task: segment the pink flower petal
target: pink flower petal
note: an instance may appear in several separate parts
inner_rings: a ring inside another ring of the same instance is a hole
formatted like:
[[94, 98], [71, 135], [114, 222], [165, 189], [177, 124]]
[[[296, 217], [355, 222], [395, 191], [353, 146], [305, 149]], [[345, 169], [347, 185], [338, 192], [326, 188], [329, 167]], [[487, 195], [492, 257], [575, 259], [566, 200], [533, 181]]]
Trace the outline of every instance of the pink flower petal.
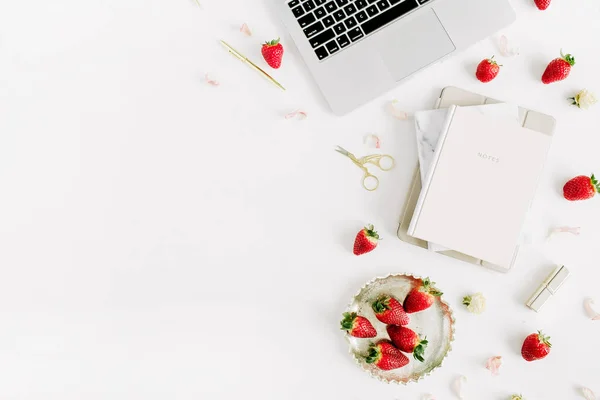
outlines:
[[515, 47], [509, 47], [508, 38], [504, 35], [502, 35], [498, 40], [498, 45], [501, 55], [505, 57], [510, 57], [514, 56], [519, 55], [519, 49]]
[[600, 313], [596, 312], [592, 307], [594, 304], [594, 300], [590, 298], [586, 298], [584, 302], [584, 306], [587, 313], [590, 318], [595, 321], [600, 319]]
[[210, 85], [215, 86], [219, 86], [220, 84], [218, 81], [213, 78], [207, 73], [206, 75], [205, 73], [205, 81]]
[[394, 99], [395, 100], [392, 100], [388, 108], [391, 115], [397, 119], [402, 120], [407, 120], [409, 116], [407, 112], [399, 110], [397, 106], [398, 100]]
[[379, 149], [381, 148], [381, 143], [380, 139], [377, 135], [373, 134], [369, 134], [365, 136], [363, 141], [365, 145]]
[[583, 397], [587, 400], [595, 400], [597, 399], [595, 395], [589, 388], [583, 387], [582, 386], [581, 390]]
[[502, 357], [500, 356], [494, 356], [496, 357], [492, 357], [487, 361], [486, 366], [486, 368], [491, 371], [492, 375], [495, 376], [499, 374], [499, 370], [502, 364]]
[[548, 237], [549, 238], [557, 234], [564, 233], [569, 233], [576, 236], [579, 236], [581, 232], [581, 228], [580, 227], [560, 226], [562, 227], [557, 227], [550, 230]]
[[250, 29], [246, 23], [245, 23], [241, 25], [240, 31], [241, 33], [249, 37], [252, 36], [252, 33]]
[[294, 111], [289, 113], [285, 115], [285, 119], [290, 119], [298, 117], [298, 119], [304, 119], [308, 117], [308, 114], [304, 111], [300, 110], [296, 110]]
[[432, 394], [428, 393], [423, 395], [421, 400], [436, 400], [434, 396]]
[[466, 385], [467, 379], [465, 376], [461, 375], [460, 376], [456, 378], [453, 384], [453, 388], [455, 393], [458, 398], [462, 400], [465, 399]]

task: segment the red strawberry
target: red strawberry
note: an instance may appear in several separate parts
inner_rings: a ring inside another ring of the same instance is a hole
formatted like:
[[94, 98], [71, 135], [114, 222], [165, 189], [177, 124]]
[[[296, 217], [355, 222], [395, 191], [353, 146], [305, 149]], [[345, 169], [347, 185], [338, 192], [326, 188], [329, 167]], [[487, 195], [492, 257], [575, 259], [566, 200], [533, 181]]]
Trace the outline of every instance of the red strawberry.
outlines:
[[543, 335], [542, 331], [538, 331], [538, 333], [534, 333], [526, 337], [523, 344], [521, 352], [523, 358], [527, 361], [532, 361], [542, 359], [546, 357], [550, 353], [551, 345], [549, 341], [550, 337]]
[[357, 234], [354, 245], [353, 252], [356, 255], [361, 255], [369, 252], [373, 250], [377, 247], [379, 238], [378, 232], [374, 231], [374, 225], [368, 225]]
[[478, 80], [484, 83], [490, 82], [492, 80], [497, 76], [500, 70], [501, 65], [498, 65], [496, 61], [491, 58], [482, 60], [479, 64], [476, 71], [476, 76]]
[[443, 293], [432, 287], [436, 283], [430, 282], [429, 278], [424, 278], [421, 286], [411, 290], [404, 301], [404, 310], [408, 313], [412, 313], [424, 310], [430, 307], [433, 304], [435, 296], [440, 297]]
[[561, 50], [561, 58], [557, 58], [551, 61], [546, 68], [543, 74], [542, 79], [543, 84], [547, 84], [566, 79], [569, 75], [572, 66], [575, 65], [575, 58], [571, 54], [563, 55]]
[[563, 190], [564, 198], [570, 201], [585, 200], [589, 199], [595, 196], [596, 192], [600, 192], [600, 184], [593, 174], [589, 177], [584, 175], [578, 176], [570, 180], [564, 185]]
[[283, 46], [279, 43], [280, 39], [265, 42], [262, 46], [261, 50], [263, 57], [269, 66], [275, 69], [280, 68], [283, 56], [284, 50]]
[[414, 358], [422, 362], [424, 361], [423, 355], [428, 343], [426, 339], [421, 340], [417, 333], [406, 327], [394, 325], [387, 325], [387, 331], [392, 342], [398, 349], [406, 353], [412, 353]]
[[386, 324], [399, 325], [408, 325], [410, 318], [399, 301], [394, 298], [387, 295], [384, 295], [379, 297], [376, 301], [372, 303], [372, 307], [378, 320]]
[[539, 10], [545, 10], [550, 6], [551, 2], [551, 0], [534, 0], [536, 5]]
[[403, 353], [392, 345], [389, 341], [384, 340], [372, 345], [369, 348], [369, 352], [365, 360], [369, 364], [374, 364], [379, 368], [383, 370], [390, 370], [400, 368], [408, 364], [409, 360]]
[[359, 316], [355, 313], [343, 313], [344, 318], [341, 322], [341, 329], [347, 331], [349, 335], [359, 338], [371, 338], [376, 337], [377, 333], [375, 329], [372, 325], [365, 317]]

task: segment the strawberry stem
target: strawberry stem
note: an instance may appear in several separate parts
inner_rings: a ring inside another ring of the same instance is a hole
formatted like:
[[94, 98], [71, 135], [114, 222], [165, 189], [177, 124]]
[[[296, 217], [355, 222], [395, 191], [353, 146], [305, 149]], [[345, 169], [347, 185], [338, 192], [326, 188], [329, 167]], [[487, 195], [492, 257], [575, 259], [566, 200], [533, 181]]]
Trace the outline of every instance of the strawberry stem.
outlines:
[[415, 348], [413, 352], [413, 357], [417, 360], [421, 362], [424, 362], [424, 353], [426, 348], [428, 344], [428, 342], [425, 337], [424, 339], [420, 341], [418, 345]]
[[266, 41], [265, 44], [268, 46], [273, 46], [277, 45], [280, 41], [280, 38], [275, 39], [270, 41]]
[[372, 307], [376, 314], [380, 314], [384, 312], [390, 308], [389, 305], [390, 297], [385, 295], [384, 295], [380, 297], [372, 304]]
[[371, 224], [370, 224], [366, 226], [365, 227], [367, 237], [370, 237], [380, 240], [379, 234], [373, 229], [375, 229], [373, 225]]
[[600, 184], [594, 174], [592, 174], [590, 178], [591, 182], [592, 185], [595, 191], [596, 192], [600, 192]]
[[437, 297], [438, 297], [444, 294], [443, 293], [432, 286], [435, 285], [435, 282], [431, 282], [429, 278], [424, 278], [422, 282], [422, 286], [421, 291], [425, 292]]
[[561, 58], [567, 62], [572, 66], [576, 65], [575, 64], [575, 57], [570, 54], [568, 54], [564, 55], [562, 49], [561, 50]]
[[356, 319], [357, 315], [356, 313], [349, 313], [347, 312], [343, 314], [344, 319], [340, 322], [341, 326], [341, 330], [343, 330], [348, 331], [352, 329], [354, 325], [354, 320]]
[[543, 343], [549, 347], [553, 347], [552, 346], [549, 340], [550, 340], [550, 337], [543, 334], [542, 330], [538, 331], [538, 340], [542, 343]]
[[381, 358], [381, 354], [376, 344], [371, 344], [368, 351], [368, 355], [365, 357], [365, 361], [369, 364], [371, 364], [377, 362]]

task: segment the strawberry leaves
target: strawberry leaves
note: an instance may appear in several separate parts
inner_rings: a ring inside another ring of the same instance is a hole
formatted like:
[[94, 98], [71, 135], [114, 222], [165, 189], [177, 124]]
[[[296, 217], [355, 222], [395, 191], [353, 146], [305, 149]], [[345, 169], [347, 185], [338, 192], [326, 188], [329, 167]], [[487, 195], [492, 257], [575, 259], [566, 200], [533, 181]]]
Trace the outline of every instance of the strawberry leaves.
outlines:
[[389, 303], [390, 301], [390, 297], [385, 295], [380, 297], [374, 302], [373, 301], [372, 307], [375, 312], [375, 313], [380, 314], [390, 309]]
[[421, 290], [434, 296], [438, 297], [444, 294], [440, 291], [435, 288], [431, 287], [436, 284], [434, 283], [436, 282], [431, 282], [429, 278], [425, 278], [424, 280], [423, 278], [423, 284]]
[[596, 192], [600, 192], [600, 184], [594, 174], [592, 174], [590, 178], [591, 183], [593, 187]]
[[366, 357], [365, 356], [365, 360], [368, 364], [372, 364], [375, 363], [380, 360], [381, 356], [381, 352], [376, 344], [371, 344], [368, 350], [368, 353]]
[[571, 65], [572, 66], [576, 65], [575, 64], [575, 59], [573, 55], [569, 54], [564, 55], [562, 49], [561, 50], [561, 58]]
[[266, 41], [265, 44], [265, 45], [270, 46], [275, 46], [280, 43], [280, 38], [278, 38], [270, 41]]
[[340, 323], [341, 323], [341, 330], [345, 330], [348, 331], [352, 329], [354, 325], [354, 322], [358, 314], [354, 313], [349, 313], [347, 312], [343, 314], [343, 318], [344, 317]]
[[548, 346], [548, 347], [552, 347], [552, 346], [549, 340], [550, 340], [550, 337], [543, 334], [542, 330], [538, 331], [538, 340], [542, 343]]
[[374, 225], [370, 224], [365, 227], [366, 235], [367, 237], [374, 238], [378, 240], [380, 239], [378, 232], [375, 231]]
[[424, 362], [424, 353], [426, 348], [428, 344], [428, 340], [424, 339], [420, 341], [420, 342], [415, 348], [413, 352], [413, 357], [417, 360], [421, 362]]

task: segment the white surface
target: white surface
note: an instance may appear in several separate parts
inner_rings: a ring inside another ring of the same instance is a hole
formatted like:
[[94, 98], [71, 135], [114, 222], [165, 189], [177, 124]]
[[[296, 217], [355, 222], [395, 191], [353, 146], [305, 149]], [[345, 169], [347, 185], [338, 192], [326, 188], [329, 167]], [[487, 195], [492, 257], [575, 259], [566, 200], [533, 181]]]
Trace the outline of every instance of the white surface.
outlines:
[[[504, 33], [521, 44], [520, 57], [500, 60], [504, 66], [497, 80], [484, 86], [473, 78], [479, 60], [498, 53], [494, 40], [487, 40], [431, 69], [345, 118], [334, 117], [327, 109], [266, 1], [204, 0], [201, 10], [190, 0], [1, 1], [0, 5], [0, 263], [3, 272], [0, 281], [0, 396], [5, 399], [389, 399], [417, 399], [426, 391], [451, 400], [451, 382], [459, 373], [468, 376], [471, 399], [506, 399], [511, 392], [523, 392], [528, 399], [576, 399], [579, 384], [600, 392], [599, 347], [585, 345], [600, 335], [600, 323], [587, 320], [582, 305], [584, 296], [600, 297], [597, 252], [600, 200], [572, 205], [561, 198], [561, 187], [570, 176], [598, 171], [600, 105], [584, 113], [565, 100], [584, 86], [600, 94], [599, 5], [595, 0], [555, 0], [548, 12], [539, 12], [526, 0], [512, 0], [520, 19]], [[441, 89], [450, 84], [553, 114], [559, 125], [531, 217], [539, 228], [510, 274], [502, 275], [408, 246], [395, 238], [396, 225], [417, 156], [414, 136], [407, 134], [411, 121], [394, 121], [383, 108], [394, 97], [410, 112], [432, 106]], [[457, 311], [458, 326], [456, 346], [445, 366], [422, 383], [406, 387], [383, 385], [354, 365], [338, 327], [339, 316], [352, 295], [371, 277], [401, 270], [433, 277]], [[332, 149], [339, 144], [360, 155], [374, 152], [361, 144], [364, 134], [378, 132], [384, 150], [399, 161], [396, 170], [378, 174], [382, 186], [373, 194], [360, 188], [361, 171]], [[289, 90], [281, 93], [226, 53], [215, 41], [222, 37], [261, 64], [258, 44], [281, 34], [287, 50], [282, 69], [273, 73]], [[539, 315], [527, 309], [524, 303], [557, 262], [567, 262], [574, 275]], [[554, 346], [548, 359], [528, 365], [518, 356], [522, 338], [540, 328], [552, 336]], [[575, 55], [578, 63], [567, 81], [549, 86], [539, 83], [545, 64], [562, 49]], [[367, 222], [375, 223], [384, 239], [376, 252], [357, 258], [350, 251], [355, 233]], [[481, 290], [488, 298], [488, 311], [480, 316], [469, 315], [460, 305], [462, 295]], [[559, 236], [542, 243], [547, 228], [557, 225], [582, 226], [582, 237]], [[492, 377], [483, 366], [492, 354], [505, 357], [500, 377]], [[301, 107], [310, 113], [308, 120], [283, 120], [282, 114]], [[237, 30], [244, 21], [255, 31], [252, 38], [243, 37]], [[203, 82], [206, 71], [223, 83], [218, 89]]]

